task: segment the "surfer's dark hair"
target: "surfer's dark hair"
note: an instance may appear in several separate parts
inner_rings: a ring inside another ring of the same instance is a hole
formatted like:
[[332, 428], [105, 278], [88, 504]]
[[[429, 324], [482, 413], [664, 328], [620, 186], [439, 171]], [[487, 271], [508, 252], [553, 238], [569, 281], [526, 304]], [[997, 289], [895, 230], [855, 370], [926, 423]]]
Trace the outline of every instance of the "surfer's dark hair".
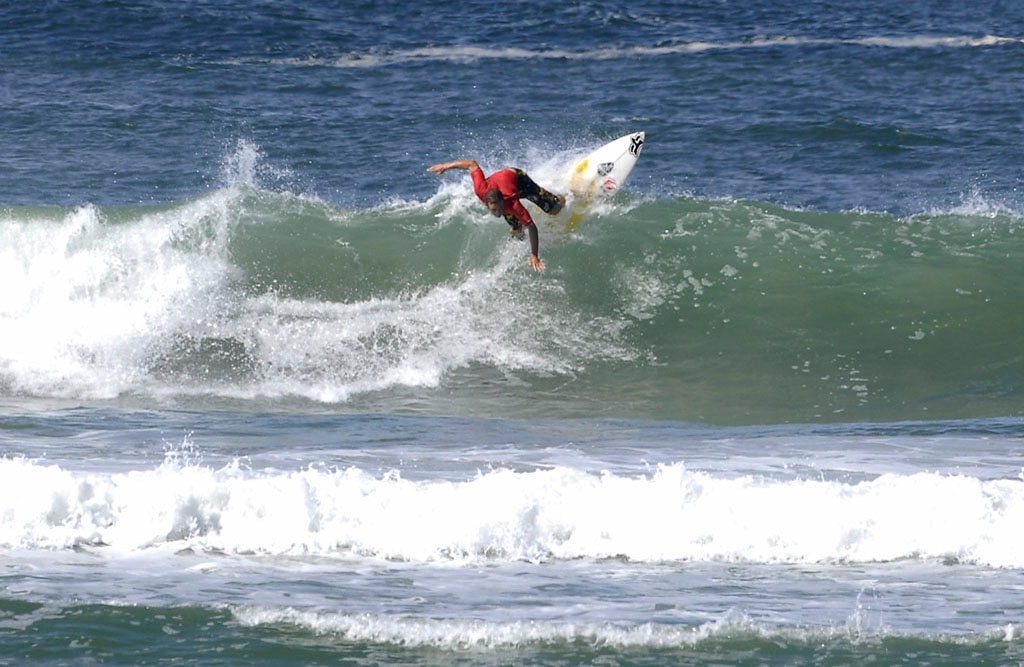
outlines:
[[496, 188], [492, 188], [486, 192], [484, 199], [485, 204], [497, 204], [502, 203], [504, 198], [500, 190]]

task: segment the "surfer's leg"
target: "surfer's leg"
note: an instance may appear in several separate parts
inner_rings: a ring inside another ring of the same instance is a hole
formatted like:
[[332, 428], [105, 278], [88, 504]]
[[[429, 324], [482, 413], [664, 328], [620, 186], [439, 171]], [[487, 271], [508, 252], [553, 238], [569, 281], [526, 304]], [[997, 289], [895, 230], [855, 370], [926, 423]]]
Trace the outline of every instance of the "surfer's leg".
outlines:
[[519, 197], [527, 199], [540, 207], [542, 210], [551, 215], [555, 215], [563, 208], [565, 201], [564, 196], [555, 194], [548, 191], [536, 184], [526, 173], [519, 169], [515, 169], [517, 180], [517, 188]]

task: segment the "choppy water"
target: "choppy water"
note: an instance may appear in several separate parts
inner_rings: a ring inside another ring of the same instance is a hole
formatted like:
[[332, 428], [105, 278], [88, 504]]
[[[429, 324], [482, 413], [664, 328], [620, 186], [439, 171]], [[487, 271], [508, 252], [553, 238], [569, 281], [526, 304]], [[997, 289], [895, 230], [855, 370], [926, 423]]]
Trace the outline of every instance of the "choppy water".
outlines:
[[[1024, 25], [1019, 9], [809, 3], [784, 10], [755, 4], [657, 2], [630, 9], [586, 3], [529, 3], [516, 15], [474, 3], [69, 3], [1, 9], [0, 224], [0, 664], [159, 663], [193, 659], [212, 664], [865, 664], [1007, 664], [1021, 661], [1022, 355], [1019, 134]], [[554, 187], [578, 156], [616, 136], [645, 130], [646, 148], [627, 186], [572, 234], [541, 224], [542, 275], [528, 270], [526, 253], [473, 197], [465, 174], [428, 175], [431, 163], [471, 156], [490, 170], [514, 164]]]

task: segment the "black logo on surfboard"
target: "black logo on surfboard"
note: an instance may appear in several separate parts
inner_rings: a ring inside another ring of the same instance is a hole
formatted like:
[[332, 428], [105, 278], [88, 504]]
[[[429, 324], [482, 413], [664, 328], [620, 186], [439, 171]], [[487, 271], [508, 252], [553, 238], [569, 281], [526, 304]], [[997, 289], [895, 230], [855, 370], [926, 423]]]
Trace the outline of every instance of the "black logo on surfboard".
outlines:
[[644, 143], [644, 139], [639, 134], [632, 137], [630, 146], [629, 151], [633, 156], [638, 157]]
[[597, 174], [602, 177], [607, 175], [614, 169], [615, 163], [613, 162], [607, 162], [599, 165], [597, 169]]

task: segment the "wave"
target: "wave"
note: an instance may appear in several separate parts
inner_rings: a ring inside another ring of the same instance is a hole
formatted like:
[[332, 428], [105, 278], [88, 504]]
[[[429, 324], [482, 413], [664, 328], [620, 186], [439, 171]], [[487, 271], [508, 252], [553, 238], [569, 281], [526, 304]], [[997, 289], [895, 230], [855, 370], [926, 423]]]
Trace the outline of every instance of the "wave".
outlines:
[[[570, 362], [542, 344], [512, 345], [540, 335], [550, 342], [569, 327], [582, 332], [556, 346], [563, 350], [580, 338], [590, 341], [589, 354], [616, 355], [616, 347], [583, 332], [587, 323], [568, 312], [558, 321], [529, 322], [515, 316], [530, 309], [529, 298], [515, 288], [520, 247], [483, 244], [483, 230], [444, 228], [422, 211], [346, 213], [295, 197], [242, 189], [221, 191], [165, 209], [104, 212], [92, 205], [71, 211], [16, 211], [5, 221], [7, 277], [16, 288], [6, 292], [0, 322], [6, 343], [0, 364], [8, 391], [33, 395], [105, 398], [132, 391], [191, 390], [243, 396], [293, 393], [324, 401], [343, 401], [352, 393], [394, 386], [435, 386], [446, 371], [473, 363], [560, 373]], [[558, 292], [554, 284], [540, 287], [536, 292]]]
[[961, 474], [883, 474], [856, 482], [815, 478], [775, 479], [752, 475], [729, 476], [689, 470], [682, 464], [662, 464], [641, 475], [600, 473], [556, 466], [524, 471], [497, 467], [463, 479], [405, 479], [397, 469], [376, 474], [354, 467], [337, 469], [314, 465], [300, 470], [249, 469], [237, 460], [215, 470], [172, 451], [156, 469], [119, 472], [75, 472], [46, 462], [19, 458], [0, 458], [0, 482], [9, 495], [0, 523], [0, 546], [16, 550], [88, 549], [100, 554], [191, 551], [277, 557], [364, 559], [375, 561], [466, 564], [617, 559], [633, 563], [698, 562], [797, 564], [933, 561], [1003, 568], [1024, 567], [1017, 539], [1024, 500], [1021, 479], [981, 479]]
[[[9, 655], [38, 657], [39, 649], [25, 635], [48, 638], [55, 644], [103, 626], [119, 647], [177, 659], [186, 649], [192, 658], [208, 656], [256, 664], [267, 651], [261, 645], [301, 642], [301, 652], [333, 657], [335, 662], [361, 662], [369, 652], [390, 662], [502, 664], [512, 661], [533, 664], [590, 664], [611, 658], [661, 664], [700, 663], [725, 655], [731, 665], [761, 664], [766, 653], [788, 662], [822, 662], [834, 657], [836, 662], [865, 664], [886, 656], [912, 654], [917, 661], [957, 664], [999, 663], [1020, 652], [1020, 627], [1013, 623], [986, 631], [958, 634], [897, 632], [858, 609], [844, 621], [807, 625], [782, 625], [733, 610], [719, 614], [720, 618], [700, 623], [667, 621], [638, 623], [540, 619], [499, 621], [476, 618], [450, 618], [378, 613], [360, 613], [255, 605], [157, 606], [153, 604], [78, 603], [58, 606], [4, 599], [5, 647]], [[93, 646], [73, 646], [78, 655], [93, 655]], [[288, 650], [280, 648], [273, 658], [279, 663]]]
[[637, 624], [586, 622], [569, 623], [537, 620], [514, 622], [384, 616], [377, 614], [348, 614], [281, 608], [247, 606], [231, 608], [232, 616], [245, 627], [293, 628], [352, 644], [391, 645], [462, 652], [481, 650], [492, 651], [515, 650], [518, 660], [533, 658], [530, 651], [541, 651], [545, 662], [591, 662], [609, 650], [642, 652], [644, 659], [685, 660], [691, 650], [694, 662], [705, 662], [709, 655], [732, 655], [729, 661], [739, 665], [735, 653], [760, 656], [767, 651], [797, 662], [813, 657], [819, 662], [823, 655], [842, 656], [842, 661], [871, 662], [879, 656], [913, 651], [917, 657], [926, 656], [954, 664], [976, 660], [985, 654], [997, 661], [1019, 642], [1020, 629], [1012, 623], [989, 632], [958, 636], [942, 635], [911, 636], [867, 625], [862, 612], [852, 614], [846, 623], [830, 627], [775, 627], [732, 610], [719, 619], [698, 625], [656, 622]]
[[[538, 276], [525, 265], [526, 246], [509, 240], [501, 225], [482, 213], [466, 182], [447, 183], [426, 201], [395, 201], [370, 209], [343, 209], [317, 198], [260, 188], [258, 158], [243, 150], [231, 163], [225, 187], [186, 201], [147, 207], [9, 208], [0, 213], [4, 293], [0, 300], [0, 394], [93, 401], [298, 401], [356, 409], [504, 415], [528, 409], [550, 417], [594, 416], [649, 417], [735, 423], [981, 418], [1020, 415], [1020, 251], [1021, 213], [973, 196], [953, 210], [902, 216], [863, 211], [813, 212], [757, 202], [623, 193], [599, 210], [573, 235], [542, 223], [542, 252], [549, 270]], [[555, 164], [534, 168], [542, 179], [559, 172]]]
[[519, 648], [525, 645], [586, 643], [592, 645], [623, 648], [690, 647], [716, 633], [740, 632], [751, 629], [738, 621], [708, 624], [697, 630], [689, 626], [652, 623], [626, 627], [603, 623], [569, 623], [530, 621], [497, 623], [485, 621], [403, 618], [364, 614], [325, 613], [292, 609], [248, 607], [238, 607], [232, 610], [239, 622], [247, 626], [287, 625], [294, 626], [319, 634], [339, 635], [352, 642], [368, 642], [450, 650]]
[[301, 57], [282, 57], [266, 59], [236, 59], [219, 63], [242, 65], [257, 63], [295, 67], [328, 67], [346, 69], [372, 68], [421, 63], [447, 63], [464, 64], [495, 60], [522, 61], [526, 60], [603, 61], [697, 54], [710, 51], [727, 51], [800, 47], [860, 46], [892, 49], [939, 49], [984, 48], [1021, 45], [1024, 39], [997, 35], [969, 36], [962, 35], [938, 36], [884, 36], [849, 38], [820, 38], [797, 36], [774, 36], [716, 42], [704, 41], [689, 41], [645, 46], [621, 45], [591, 49], [534, 48], [463, 45], [428, 46], [402, 50], [357, 52], [333, 56], [312, 55]]

